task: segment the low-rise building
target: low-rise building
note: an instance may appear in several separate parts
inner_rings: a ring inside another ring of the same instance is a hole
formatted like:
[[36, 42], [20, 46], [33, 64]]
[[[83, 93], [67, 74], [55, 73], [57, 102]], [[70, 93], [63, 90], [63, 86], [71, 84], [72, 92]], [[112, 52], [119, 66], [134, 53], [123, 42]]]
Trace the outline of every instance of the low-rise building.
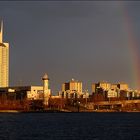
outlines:
[[116, 90], [110, 89], [109, 89], [107, 93], [107, 97], [110, 98], [115, 98], [119, 97], [119, 96]]
[[135, 94], [135, 92], [130, 92], [128, 85], [129, 84], [124, 83], [110, 84], [112, 83], [104, 82], [100, 82], [92, 84], [92, 93], [95, 94], [100, 94], [104, 96], [104, 97], [111, 98], [120, 98], [118, 97], [123, 98], [130, 98], [138, 96], [138, 93]]
[[107, 82], [101, 81], [103, 82], [93, 83], [92, 86], [92, 93], [96, 93], [100, 91], [102, 89], [104, 91], [109, 91], [107, 90], [111, 89], [111, 84]]
[[11, 96], [13, 95], [15, 99], [23, 99], [25, 98], [31, 100], [36, 100], [43, 99], [43, 86], [17, 86], [15, 87], [8, 87], [0, 88], [0, 95], [4, 95], [3, 94]]
[[116, 85], [118, 86], [117, 87], [121, 90], [127, 90], [125, 91], [129, 90], [128, 84], [124, 83], [120, 83]]

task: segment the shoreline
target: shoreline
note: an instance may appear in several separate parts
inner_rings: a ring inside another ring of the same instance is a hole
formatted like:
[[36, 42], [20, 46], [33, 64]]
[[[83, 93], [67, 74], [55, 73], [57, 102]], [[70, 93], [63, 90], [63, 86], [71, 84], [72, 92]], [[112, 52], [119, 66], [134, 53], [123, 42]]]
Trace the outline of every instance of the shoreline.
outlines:
[[134, 113], [139, 113], [140, 111], [118, 111], [110, 110], [106, 111], [104, 110], [94, 110], [90, 111], [92, 110], [88, 111], [81, 111], [77, 112], [79, 111], [75, 112], [74, 112], [66, 110], [67, 111], [63, 110], [36, 110], [38, 111], [32, 110], [28, 111], [20, 110], [0, 110], [0, 113], [131, 113], [136, 112]]
[[0, 113], [20, 113], [22, 111], [16, 110], [0, 110]]

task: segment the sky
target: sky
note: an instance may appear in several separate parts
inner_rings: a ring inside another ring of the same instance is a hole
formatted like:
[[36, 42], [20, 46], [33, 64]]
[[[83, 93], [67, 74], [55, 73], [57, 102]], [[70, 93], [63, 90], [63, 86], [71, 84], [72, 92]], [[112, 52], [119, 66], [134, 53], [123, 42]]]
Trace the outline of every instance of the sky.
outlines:
[[0, 1], [0, 18], [4, 23], [4, 42], [10, 42], [10, 86], [29, 85], [42, 85], [42, 77], [46, 72], [50, 79], [50, 87], [55, 95], [61, 88], [62, 83], [70, 81], [73, 78], [79, 81], [83, 82], [83, 90], [88, 89], [91, 93], [91, 84], [100, 81], [107, 81], [113, 83], [123, 82], [128, 83], [130, 88], [139, 88], [139, 68], [140, 42], [139, 38], [140, 34], [140, 2], [136, 1], [112, 1], [98, 1], [70, 1], [52, 1], [27, 1], [25, 2], [21, 1], [9, 2]]

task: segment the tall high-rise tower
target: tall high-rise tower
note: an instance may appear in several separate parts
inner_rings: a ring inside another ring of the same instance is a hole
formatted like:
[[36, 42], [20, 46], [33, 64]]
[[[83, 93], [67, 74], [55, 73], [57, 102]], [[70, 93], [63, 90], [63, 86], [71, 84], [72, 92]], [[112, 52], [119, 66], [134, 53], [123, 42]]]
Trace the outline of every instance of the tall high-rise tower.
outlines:
[[0, 87], [8, 87], [9, 85], [9, 43], [7, 43], [3, 42], [3, 21], [1, 21], [0, 30]]

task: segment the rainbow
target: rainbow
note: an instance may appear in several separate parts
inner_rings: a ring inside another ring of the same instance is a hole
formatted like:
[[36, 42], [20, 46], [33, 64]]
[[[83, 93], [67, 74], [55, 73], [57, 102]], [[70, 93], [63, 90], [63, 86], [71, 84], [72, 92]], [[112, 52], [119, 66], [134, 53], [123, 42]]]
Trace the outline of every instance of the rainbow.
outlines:
[[134, 28], [133, 24], [132, 20], [133, 21], [129, 15], [128, 11], [127, 10], [124, 6], [124, 2], [123, 1], [119, 1], [119, 4], [122, 12], [123, 20], [123, 27], [125, 31], [125, 33], [124, 34], [127, 40], [127, 42], [128, 52], [130, 56], [129, 63], [131, 63], [132, 78], [131, 81], [132, 79], [132, 84], [134, 87], [135, 88], [140, 89], [140, 60], [139, 56], [140, 57], [138, 53], [139, 52], [138, 50], [138, 46], [139, 48], [134, 32]]

